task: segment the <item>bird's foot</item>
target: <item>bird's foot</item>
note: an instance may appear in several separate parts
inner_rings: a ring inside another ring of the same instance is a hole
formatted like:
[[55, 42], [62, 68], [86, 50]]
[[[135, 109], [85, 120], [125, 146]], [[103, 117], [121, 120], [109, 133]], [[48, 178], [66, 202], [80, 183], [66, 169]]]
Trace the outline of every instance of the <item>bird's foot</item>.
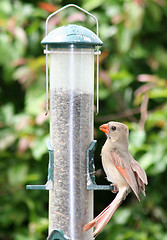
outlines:
[[109, 185], [113, 187], [113, 190], [110, 190], [114, 193], [117, 193], [119, 190], [117, 185], [115, 184], [111, 184]]

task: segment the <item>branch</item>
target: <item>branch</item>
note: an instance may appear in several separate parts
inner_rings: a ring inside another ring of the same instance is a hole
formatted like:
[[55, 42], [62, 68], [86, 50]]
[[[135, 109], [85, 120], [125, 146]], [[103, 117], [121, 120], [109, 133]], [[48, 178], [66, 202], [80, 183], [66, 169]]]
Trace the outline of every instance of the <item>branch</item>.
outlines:
[[121, 112], [117, 114], [113, 114], [104, 116], [96, 117], [96, 122], [102, 122], [109, 121], [122, 118], [129, 117], [134, 115], [140, 113], [140, 108], [135, 108], [133, 109], [129, 109], [123, 112]]

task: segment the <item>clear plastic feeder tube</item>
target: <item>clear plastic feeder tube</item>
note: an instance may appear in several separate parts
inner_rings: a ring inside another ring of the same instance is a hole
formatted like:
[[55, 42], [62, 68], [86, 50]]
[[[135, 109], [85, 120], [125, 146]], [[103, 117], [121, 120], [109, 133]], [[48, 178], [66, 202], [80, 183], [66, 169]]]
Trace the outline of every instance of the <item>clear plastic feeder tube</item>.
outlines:
[[83, 226], [91, 220], [93, 219], [93, 191], [88, 191], [86, 188], [86, 151], [93, 139], [94, 105], [94, 48], [76, 48], [72, 45], [67, 48], [52, 48], [50, 56], [50, 131], [51, 145], [54, 151], [54, 184], [53, 189], [49, 191], [49, 232], [55, 229], [60, 229], [73, 240], [89, 240], [93, 239], [91, 230], [87, 232], [83, 232]]

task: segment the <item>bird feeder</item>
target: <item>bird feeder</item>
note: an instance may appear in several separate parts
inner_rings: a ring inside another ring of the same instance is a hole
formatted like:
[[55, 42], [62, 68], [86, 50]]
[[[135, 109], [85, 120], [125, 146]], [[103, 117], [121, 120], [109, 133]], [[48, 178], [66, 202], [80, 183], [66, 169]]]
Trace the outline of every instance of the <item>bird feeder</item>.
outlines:
[[[98, 36], [98, 22], [95, 16], [72, 3], [49, 15], [46, 21], [46, 35], [41, 43], [47, 46], [44, 52], [46, 55], [46, 113], [48, 113], [48, 82], [50, 82], [50, 142], [48, 145], [49, 155], [48, 182], [44, 185], [28, 185], [26, 189], [41, 189], [49, 190], [49, 239], [93, 240], [92, 231], [83, 232], [83, 226], [93, 219], [93, 191], [96, 184], [90, 173], [94, 169], [92, 157], [95, 144], [93, 140], [94, 118], [94, 56], [97, 55], [97, 113], [99, 108], [98, 103], [98, 89], [99, 63], [98, 59], [99, 51], [99, 47], [102, 43]], [[88, 29], [84, 27], [76, 25], [69, 25], [60, 27], [48, 33], [48, 21], [59, 12], [69, 7], [75, 7], [92, 17], [96, 22], [97, 30], [96, 34]], [[48, 67], [48, 55], [50, 59]]]
[[[54, 153], [53, 189], [49, 191], [49, 234], [55, 229], [59, 229], [73, 240], [92, 240], [92, 232], [83, 233], [83, 225], [92, 219], [93, 215], [93, 191], [88, 191], [86, 185], [86, 151], [93, 139], [94, 107], [94, 61], [95, 47], [102, 45], [102, 43], [98, 36], [88, 29], [81, 26], [73, 25], [68, 25], [57, 28], [48, 34], [46, 25], [46, 36], [41, 42], [47, 46], [45, 52], [46, 56], [50, 55], [50, 143]], [[46, 79], [48, 76], [48, 62], [46, 62]], [[53, 13], [55, 14], [51, 14], [46, 23], [48, 23], [49, 19], [58, 12]]]

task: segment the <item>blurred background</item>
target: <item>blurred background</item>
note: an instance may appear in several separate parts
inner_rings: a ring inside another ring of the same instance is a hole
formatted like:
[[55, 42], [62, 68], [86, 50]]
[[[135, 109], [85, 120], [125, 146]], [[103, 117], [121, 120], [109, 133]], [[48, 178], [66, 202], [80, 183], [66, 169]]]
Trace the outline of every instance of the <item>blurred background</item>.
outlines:
[[[97, 239], [110, 240], [167, 240], [167, 192], [166, 188], [167, 182], [167, 57], [167, 0], [90, 0], [78, 1], [48, 0], [43, 1], [31, 0], [0, 0], [0, 7], [0, 240], [39, 240], [46, 239], [48, 226], [48, 191], [29, 191], [25, 189], [25, 184], [45, 184], [47, 175], [48, 156], [46, 141], [49, 137], [49, 117], [45, 117], [45, 57], [43, 53], [43, 48], [40, 43], [44, 36], [45, 30], [45, 21], [48, 15], [67, 4], [72, 3], [76, 4], [95, 15], [99, 21], [99, 27], [100, 37], [104, 44], [101, 49], [102, 53], [100, 57], [100, 113], [95, 118], [95, 138], [99, 143], [95, 154], [96, 172], [97, 183], [108, 184], [101, 166], [100, 154], [101, 148], [105, 141], [104, 133], [99, 131], [98, 126], [111, 120], [124, 122], [130, 128], [130, 152], [146, 171], [149, 179], [149, 184], [146, 188], [147, 198], [141, 197], [140, 204], [134, 194], [130, 194], [117, 211], [112, 219]], [[70, 8], [57, 15], [50, 21], [49, 29], [71, 23], [80, 24], [96, 32], [93, 20], [77, 10]], [[95, 216], [111, 202], [115, 195], [108, 191], [95, 191]]]

